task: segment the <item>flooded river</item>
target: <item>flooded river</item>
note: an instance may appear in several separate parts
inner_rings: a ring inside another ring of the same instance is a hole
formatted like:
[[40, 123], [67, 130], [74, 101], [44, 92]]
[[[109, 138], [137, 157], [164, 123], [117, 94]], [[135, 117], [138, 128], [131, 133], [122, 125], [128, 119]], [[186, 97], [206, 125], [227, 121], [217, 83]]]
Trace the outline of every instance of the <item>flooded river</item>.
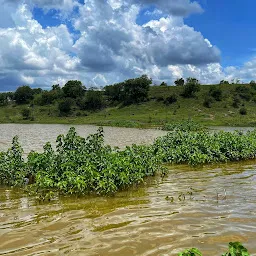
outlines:
[[[240, 241], [248, 248], [252, 255], [256, 255], [256, 161], [251, 161], [236, 163], [192, 168], [185, 166], [172, 166], [168, 176], [164, 178], [157, 177], [151, 179], [143, 186], [119, 193], [112, 197], [89, 197], [79, 198], [71, 197], [55, 198], [51, 203], [41, 204], [33, 197], [28, 197], [23, 191], [0, 188], [0, 255], [16, 256], [27, 255], [51, 255], [126, 256], [139, 255], [143, 256], [174, 255], [186, 248], [197, 247], [207, 256], [220, 255], [225, 252], [229, 241]], [[37, 149], [47, 140], [55, 140], [56, 135], [60, 133], [66, 133], [69, 127], [58, 126], [46, 126], [38, 125], [33, 127], [29, 126], [20, 134], [22, 144], [27, 141], [26, 150]], [[123, 146], [127, 143], [149, 143], [161, 131], [124, 129], [114, 128], [109, 128], [111, 132], [106, 131], [106, 139], [118, 146]], [[8, 143], [6, 136], [11, 138], [15, 132], [10, 135], [7, 129], [4, 136], [0, 131], [0, 141]], [[86, 133], [94, 132], [96, 127], [86, 127]], [[34, 141], [29, 141], [28, 136], [35, 136]], [[123, 132], [124, 136], [120, 140], [119, 135]], [[7, 125], [10, 133], [12, 125]], [[77, 132], [83, 136], [82, 129]], [[46, 139], [41, 134], [47, 134]], [[129, 134], [138, 132], [139, 135]], [[44, 131], [38, 130], [40, 126]]]

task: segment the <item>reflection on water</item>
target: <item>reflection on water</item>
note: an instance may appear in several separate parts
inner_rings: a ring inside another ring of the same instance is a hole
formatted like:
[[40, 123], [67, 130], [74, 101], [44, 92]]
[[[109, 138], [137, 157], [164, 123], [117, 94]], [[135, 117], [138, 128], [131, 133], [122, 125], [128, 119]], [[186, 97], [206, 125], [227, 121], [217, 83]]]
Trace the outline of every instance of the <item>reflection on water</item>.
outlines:
[[[71, 126], [71, 125], [35, 124], [0, 124], [0, 151], [6, 150], [10, 147], [12, 139], [14, 136], [18, 135], [22, 146], [26, 154], [33, 150], [37, 151], [41, 151], [44, 144], [49, 141], [53, 144], [55, 144], [56, 139], [59, 134], [66, 134]], [[148, 144], [153, 142], [156, 137], [162, 136], [166, 134], [166, 132], [160, 130], [150, 129], [136, 129], [128, 128], [108, 127], [104, 127], [105, 143], [108, 145], [121, 147], [121, 148], [127, 145], [138, 144]], [[75, 128], [79, 135], [83, 137], [87, 137], [88, 135], [96, 132], [99, 126], [87, 125], [73, 125]]]
[[[184, 166], [170, 166], [170, 174], [163, 179], [157, 178], [148, 181], [148, 185], [119, 193], [114, 197], [92, 197], [78, 198], [72, 197], [58, 198], [46, 205], [37, 203], [33, 197], [29, 198], [21, 192], [0, 187], [0, 255], [102, 255], [106, 256], [157, 255], [175, 255], [184, 248], [197, 247], [201, 249], [206, 256], [221, 255], [227, 248], [228, 242], [237, 240], [243, 242], [253, 255], [255, 255], [256, 213], [255, 209], [256, 197], [256, 166], [253, 161], [192, 169]], [[167, 200], [172, 196], [173, 200]]]

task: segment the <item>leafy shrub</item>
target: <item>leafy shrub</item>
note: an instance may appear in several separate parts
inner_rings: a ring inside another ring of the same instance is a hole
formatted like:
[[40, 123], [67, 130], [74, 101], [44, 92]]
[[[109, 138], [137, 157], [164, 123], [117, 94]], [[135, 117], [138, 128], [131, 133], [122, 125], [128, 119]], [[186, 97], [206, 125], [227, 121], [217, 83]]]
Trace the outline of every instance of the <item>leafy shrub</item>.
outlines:
[[31, 110], [29, 108], [26, 108], [22, 109], [21, 113], [24, 120], [29, 120], [31, 117]]
[[157, 103], [158, 102], [164, 101], [164, 97], [162, 96], [158, 96], [156, 99]]
[[235, 108], [239, 108], [239, 107], [241, 103], [241, 102], [240, 98], [236, 95], [233, 97], [233, 101], [232, 106]]
[[179, 164], [177, 163], [187, 163], [193, 165], [211, 163], [218, 162], [235, 161], [247, 159], [254, 159], [256, 150], [256, 130], [244, 134], [237, 131], [233, 133], [231, 132], [224, 132], [210, 133], [206, 131], [192, 132], [186, 132], [178, 131], [169, 133], [165, 136], [157, 139], [154, 144], [155, 150], [159, 155], [163, 162]]
[[206, 95], [208, 96], [205, 96], [203, 104], [204, 107], [211, 108], [211, 106], [214, 101], [214, 99], [210, 96]]
[[243, 108], [240, 108], [239, 113], [242, 115], [246, 115], [247, 113], [247, 109], [245, 107], [241, 107]]
[[154, 175], [159, 170], [161, 170], [160, 161], [154, 153], [152, 146], [136, 146], [126, 147], [123, 151], [109, 147], [104, 145], [103, 129], [101, 127], [96, 134], [90, 135], [85, 139], [77, 135], [75, 129], [71, 128], [66, 136], [62, 135], [58, 136], [57, 141], [56, 151], [54, 151], [50, 143], [45, 144], [43, 153], [31, 152], [28, 156], [27, 162], [22, 157], [22, 150], [18, 142], [17, 136], [14, 138], [12, 148], [6, 152], [0, 153], [0, 184], [7, 184], [9, 185], [22, 184], [22, 180], [29, 176], [35, 177], [35, 182], [32, 186], [38, 191], [56, 190], [65, 194], [88, 194], [92, 193], [101, 194], [109, 194], [114, 193], [118, 190], [126, 188], [132, 184], [137, 184], [142, 182], [145, 177]]
[[223, 100], [222, 99], [222, 92], [221, 88], [219, 88], [216, 86], [212, 86], [209, 91], [209, 96], [211, 96], [214, 100], [219, 101]]
[[206, 129], [207, 128], [203, 126], [196, 122], [192, 120], [186, 120], [181, 122], [175, 123], [168, 123], [163, 125], [162, 130], [171, 131], [201, 131]]
[[185, 98], [191, 98], [195, 97], [196, 92], [200, 91], [200, 85], [198, 80], [194, 78], [188, 78], [186, 84], [184, 86], [183, 92], [180, 94]]
[[250, 101], [250, 100], [252, 97], [252, 95], [249, 88], [245, 86], [240, 85], [236, 87], [235, 91], [240, 98], [246, 100], [246, 101]]
[[62, 100], [58, 103], [58, 107], [60, 114], [61, 115], [66, 115], [70, 113], [73, 105], [74, 105], [74, 100], [70, 98], [66, 98]]
[[[230, 242], [229, 245], [229, 251], [226, 253], [221, 255], [224, 256], [250, 256], [249, 252], [248, 251], [241, 243], [237, 242]], [[194, 248], [188, 250], [186, 250], [178, 254], [178, 256], [202, 256], [202, 254], [198, 249]]]
[[164, 100], [164, 104], [166, 105], [169, 105], [174, 103], [177, 102], [177, 95], [175, 94], [173, 94], [169, 96]]
[[184, 86], [185, 82], [183, 78], [179, 78], [181, 79], [178, 79], [174, 82], [176, 86]]
[[31, 100], [33, 99], [33, 90], [28, 86], [20, 86], [22, 87], [18, 87], [14, 94], [14, 98], [17, 104], [23, 104], [27, 103]]
[[78, 104], [80, 108], [80, 109], [85, 110], [97, 110], [102, 109], [105, 105], [103, 98], [102, 92], [98, 91], [90, 90], [89, 89], [86, 93], [84, 98], [80, 100]]

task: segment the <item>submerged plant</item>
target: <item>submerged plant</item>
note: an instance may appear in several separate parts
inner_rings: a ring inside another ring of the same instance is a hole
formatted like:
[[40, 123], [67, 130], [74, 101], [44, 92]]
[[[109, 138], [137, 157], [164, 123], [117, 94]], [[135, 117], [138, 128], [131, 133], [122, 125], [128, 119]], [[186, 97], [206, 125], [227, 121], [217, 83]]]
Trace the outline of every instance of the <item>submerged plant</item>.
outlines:
[[46, 143], [43, 153], [31, 152], [25, 162], [22, 157], [22, 150], [18, 142], [18, 138], [16, 136], [13, 141], [13, 147], [6, 152], [0, 153], [0, 183], [7, 185], [17, 185], [21, 186], [25, 183], [33, 183], [30, 188], [43, 194], [52, 190], [56, 190], [65, 194], [87, 194], [91, 193], [100, 194], [111, 194], [117, 191], [142, 182], [145, 177], [154, 175], [158, 170], [162, 170], [161, 163], [152, 146], [140, 146], [134, 145], [123, 150], [113, 149], [109, 146], [104, 146], [104, 140], [103, 129], [99, 128], [97, 133], [90, 135], [85, 139], [77, 135], [75, 129], [71, 128], [66, 136], [62, 135], [58, 136], [57, 140], [56, 151], [54, 151], [50, 143]]
[[192, 120], [184, 120], [184, 121], [176, 123], [167, 123], [163, 125], [162, 130], [169, 131], [199, 131], [206, 130], [206, 127]]
[[[224, 256], [250, 256], [247, 249], [240, 243], [238, 242], [230, 242], [229, 245], [229, 251], [226, 253], [221, 255]], [[202, 256], [202, 253], [196, 248], [191, 248], [193, 249], [186, 250], [178, 254], [178, 256]]]
[[192, 248], [188, 250], [185, 250], [185, 251], [178, 254], [178, 256], [202, 256], [202, 253], [196, 248]]

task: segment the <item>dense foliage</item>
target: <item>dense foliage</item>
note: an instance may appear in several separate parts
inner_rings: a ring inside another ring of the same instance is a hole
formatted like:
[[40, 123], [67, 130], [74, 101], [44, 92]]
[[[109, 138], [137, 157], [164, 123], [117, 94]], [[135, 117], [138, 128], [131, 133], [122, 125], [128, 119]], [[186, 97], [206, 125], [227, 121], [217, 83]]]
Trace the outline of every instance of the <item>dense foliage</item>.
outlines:
[[167, 123], [163, 125], [162, 130], [169, 131], [199, 131], [206, 130], [206, 127], [192, 120], [188, 119], [189, 120], [184, 120], [180, 122], [176, 123]]
[[108, 97], [110, 101], [114, 102], [116, 101], [120, 103], [122, 103], [126, 105], [132, 104], [136, 104], [147, 100], [148, 97], [149, 87], [152, 82], [152, 80], [145, 75], [142, 75], [141, 77], [133, 79], [129, 79], [121, 83], [116, 84], [107, 86], [105, 88], [105, 93]]
[[219, 132], [211, 133], [207, 131], [192, 132], [182, 131], [172, 132], [163, 137], [157, 139], [153, 146], [158, 153], [163, 162], [172, 163], [188, 163], [192, 165], [212, 163], [217, 162], [236, 161], [246, 159], [252, 159], [256, 157], [256, 130], [250, 131], [244, 134], [238, 131], [234, 132]]
[[200, 91], [200, 85], [199, 81], [195, 78], [187, 78], [186, 84], [184, 86], [183, 92], [180, 94], [185, 98], [191, 98], [195, 97], [195, 94]]
[[142, 182], [145, 177], [154, 175], [157, 170], [161, 170], [160, 163], [158, 159], [155, 155], [152, 147], [134, 145], [131, 147], [126, 147], [123, 151], [116, 149], [112, 149], [108, 146], [104, 146], [103, 130], [100, 128], [97, 133], [89, 136], [85, 139], [77, 135], [74, 128], [71, 128], [66, 136], [60, 135], [57, 139], [56, 152], [49, 143], [45, 144], [43, 153], [31, 152], [25, 162], [22, 156], [23, 150], [18, 142], [18, 138], [14, 137], [12, 147], [6, 152], [1, 152], [0, 157], [0, 184], [14, 186], [16, 185], [21, 186], [27, 178], [30, 182], [35, 184], [31, 185], [38, 190], [57, 190], [62, 193], [69, 194], [86, 194], [90, 193], [103, 194], [110, 194], [134, 184]]
[[[224, 254], [221, 255], [223, 256], [250, 256], [249, 252], [248, 251], [241, 243], [237, 242], [230, 242], [229, 245], [229, 251]], [[199, 250], [195, 248], [190, 248], [192, 249], [186, 250], [178, 254], [178, 256], [202, 256], [202, 254]]]

